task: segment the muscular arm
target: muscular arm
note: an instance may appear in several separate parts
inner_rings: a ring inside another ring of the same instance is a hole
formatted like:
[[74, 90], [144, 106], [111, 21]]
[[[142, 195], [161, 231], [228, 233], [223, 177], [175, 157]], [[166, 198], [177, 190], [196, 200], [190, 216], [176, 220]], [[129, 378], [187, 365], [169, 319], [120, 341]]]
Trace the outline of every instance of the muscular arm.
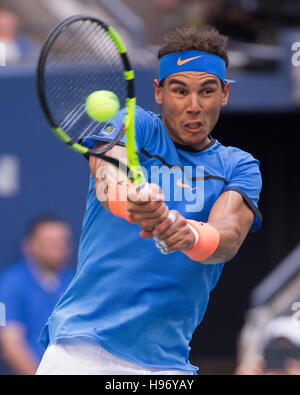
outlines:
[[[234, 191], [227, 191], [220, 196], [212, 208], [207, 222], [212, 226], [217, 229], [220, 234], [220, 243], [213, 255], [200, 263], [209, 264], [215, 264], [231, 260], [237, 253], [245, 238], [252, 224], [254, 215], [239, 193]], [[177, 250], [187, 251], [191, 249], [195, 241], [194, 235], [186, 223], [185, 218], [181, 216], [178, 212], [174, 211], [177, 217], [176, 222], [172, 225], [168, 219], [158, 225], [152, 235], [166, 242], [169, 252]]]
[[[90, 170], [93, 176], [95, 184], [94, 187], [94, 192], [97, 197], [101, 202], [105, 209], [109, 210], [107, 202], [107, 191], [109, 183], [115, 182], [122, 179], [126, 180], [126, 176], [112, 165], [103, 160], [96, 157], [90, 156], [89, 162]], [[116, 158], [123, 162], [125, 164], [127, 164], [127, 160], [126, 151], [125, 147], [119, 146], [117, 145], [107, 152], [106, 151], [106, 155]]]
[[202, 263], [212, 264], [229, 261], [236, 255], [246, 237], [253, 222], [254, 215], [239, 193], [234, 191], [227, 191], [221, 195], [212, 208], [208, 219], [208, 223], [216, 228], [220, 234], [220, 242], [218, 247], [214, 254], [210, 258]]
[[[154, 184], [150, 184], [150, 193], [139, 192], [132, 186], [130, 190], [134, 196], [135, 203], [130, 202], [131, 206], [134, 206], [133, 210], [142, 210], [142, 213], [140, 217], [135, 215], [134, 221], [140, 225], [143, 229], [152, 230], [156, 224], [161, 222], [168, 216], [168, 208], [162, 201], [162, 194], [160, 188]], [[95, 157], [90, 157], [89, 161], [90, 169], [95, 181], [94, 189], [94, 193], [105, 209], [109, 211], [108, 198], [108, 186], [119, 181], [123, 181], [128, 183], [127, 177], [120, 171], [105, 161]], [[125, 164], [127, 164], [126, 148], [120, 146], [116, 146], [106, 153], [107, 155], [118, 159]], [[142, 220], [142, 224], [140, 224], [140, 220]]]
[[[252, 224], [254, 215], [239, 193], [235, 191], [227, 191], [220, 196], [212, 208], [207, 222], [212, 226], [217, 229], [220, 234], [220, 242], [218, 247], [211, 257], [201, 262], [205, 264], [215, 264], [230, 260], [236, 255], [246, 236]], [[166, 205], [162, 201], [158, 201], [139, 199], [139, 193], [133, 191], [130, 195], [135, 195], [133, 200], [129, 198], [128, 209], [132, 214], [133, 220], [142, 228], [141, 237], [148, 238], [153, 236], [165, 242], [169, 252], [180, 250], [187, 251], [191, 249], [195, 241], [195, 235], [187, 225], [185, 218], [175, 211], [176, 215], [176, 221], [173, 225], [168, 217], [168, 211]], [[123, 179], [126, 180], [125, 176], [111, 165], [100, 159], [90, 157], [90, 168], [95, 180], [95, 185], [94, 190], [97, 197], [106, 209], [108, 209], [107, 198], [107, 185], [112, 182]], [[126, 163], [126, 151], [124, 147], [116, 146], [106, 154], [116, 157]], [[155, 227], [154, 232], [149, 231]], [[159, 193], [159, 188], [155, 193]]]

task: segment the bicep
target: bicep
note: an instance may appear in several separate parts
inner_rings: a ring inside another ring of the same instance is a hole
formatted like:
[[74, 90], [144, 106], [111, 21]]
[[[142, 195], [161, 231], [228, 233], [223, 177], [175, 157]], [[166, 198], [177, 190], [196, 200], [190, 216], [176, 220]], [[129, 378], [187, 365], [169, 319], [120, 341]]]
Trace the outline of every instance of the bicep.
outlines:
[[222, 194], [217, 200], [213, 206], [211, 210], [209, 215], [208, 222], [213, 225], [221, 222], [226, 223], [238, 232], [240, 236], [241, 242], [244, 240], [250, 229], [254, 218], [254, 214], [244, 200], [242, 196], [238, 192], [234, 191], [227, 191]]

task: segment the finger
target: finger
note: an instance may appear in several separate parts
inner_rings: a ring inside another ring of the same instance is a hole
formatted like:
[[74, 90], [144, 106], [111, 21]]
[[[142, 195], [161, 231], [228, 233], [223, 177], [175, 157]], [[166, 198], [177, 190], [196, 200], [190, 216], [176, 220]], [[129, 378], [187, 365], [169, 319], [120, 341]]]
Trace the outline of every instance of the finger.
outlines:
[[160, 240], [164, 240], [168, 237], [176, 232], [177, 232], [180, 227], [185, 227], [186, 223], [186, 221], [180, 216], [178, 216], [176, 211], [171, 211], [173, 212], [169, 212], [169, 215], [167, 219], [160, 224], [156, 226], [155, 230], [153, 232], [153, 236]]
[[156, 184], [150, 183], [152, 184], [146, 183], [145, 182], [142, 186], [137, 188], [137, 190], [140, 196], [150, 196], [150, 201], [164, 200], [164, 196], [162, 191], [160, 187]]
[[164, 197], [162, 192], [159, 186], [155, 184], [147, 184], [149, 187], [139, 190], [132, 186], [129, 188], [128, 193], [128, 201], [134, 202], [134, 203], [143, 205], [144, 204], [150, 201], [154, 202], [155, 201], [163, 201]]
[[186, 232], [177, 232], [166, 239], [162, 241], [158, 242], [160, 243], [164, 243], [166, 249], [167, 247], [168, 251], [172, 251], [180, 249], [180, 250], [189, 249], [193, 246]]
[[162, 239], [160, 236], [166, 232], [172, 225], [175, 227], [176, 221], [176, 219], [174, 223], [174, 218], [170, 218], [168, 212], [168, 215], [166, 219], [156, 226], [156, 227], [153, 233], [153, 236], [157, 238]]
[[166, 248], [159, 248], [159, 250], [162, 254], [166, 255], [171, 253], [176, 251], [168, 251], [168, 249]]
[[[168, 216], [167, 218], [174, 224], [176, 221], [176, 214], [173, 212], [169, 211]], [[158, 236], [156, 231], [153, 236], [154, 240], [159, 241], [160, 239], [156, 236]], [[164, 248], [165, 246], [165, 244], [163, 243], [161, 243]]]
[[147, 204], [139, 205], [135, 203], [128, 202], [127, 205], [127, 210], [133, 214], [142, 216], [143, 218], [148, 219], [158, 217], [163, 214], [167, 207], [164, 202], [147, 202]]
[[167, 211], [166, 213], [159, 217], [150, 219], [145, 219], [134, 221], [137, 222], [140, 227], [144, 230], [149, 231], [153, 231], [154, 228], [163, 221], [167, 218]]
[[168, 254], [177, 251], [181, 249], [180, 245], [182, 244], [177, 242], [169, 246], [168, 246], [162, 241], [159, 242], [156, 242], [156, 245], [158, 249], [159, 249], [161, 253], [166, 254]]
[[152, 232], [150, 231], [144, 231], [144, 230], [140, 232], [140, 237], [144, 239], [151, 239], [152, 237]]
[[154, 217], [153, 213], [149, 218], [147, 214], [140, 214], [130, 213], [130, 218], [144, 230], [149, 231], [153, 231], [153, 230], [157, 224], [159, 224], [167, 218], [168, 213], [168, 209], [166, 208], [157, 213]]
[[175, 243], [169, 246], [163, 247], [158, 247], [160, 250], [161, 252], [161, 250], [166, 254], [174, 252], [180, 250], [182, 250], [182, 246], [181, 248], [182, 243], [180, 242], [176, 242], [178, 243]]

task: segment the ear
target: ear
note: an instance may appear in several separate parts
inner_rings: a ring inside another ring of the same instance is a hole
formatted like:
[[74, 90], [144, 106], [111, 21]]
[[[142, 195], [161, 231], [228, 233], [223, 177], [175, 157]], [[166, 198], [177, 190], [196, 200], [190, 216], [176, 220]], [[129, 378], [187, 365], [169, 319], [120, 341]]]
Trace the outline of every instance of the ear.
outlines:
[[228, 102], [230, 90], [231, 85], [230, 82], [226, 82], [223, 89], [222, 96], [223, 96], [222, 99], [222, 106], [226, 106]]
[[156, 78], [154, 81], [154, 90], [156, 103], [160, 105], [162, 104], [162, 87], [160, 85], [158, 80]]

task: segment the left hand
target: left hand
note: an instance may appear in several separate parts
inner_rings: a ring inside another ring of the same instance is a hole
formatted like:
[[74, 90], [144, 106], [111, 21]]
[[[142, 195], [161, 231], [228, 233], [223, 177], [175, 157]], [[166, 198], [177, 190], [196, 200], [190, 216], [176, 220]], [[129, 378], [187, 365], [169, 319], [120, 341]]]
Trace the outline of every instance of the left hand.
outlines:
[[152, 238], [152, 231], [156, 225], [162, 222], [167, 218], [169, 211], [167, 205], [163, 201], [163, 194], [160, 188], [155, 184], [147, 184], [147, 190], [138, 190], [132, 186], [128, 189], [128, 198], [127, 209], [130, 216], [133, 221], [142, 228], [141, 237], [144, 238]]
[[174, 224], [170, 218], [167, 218], [162, 222], [156, 226], [152, 233], [153, 238], [158, 242], [162, 241], [166, 247], [163, 247], [164, 252], [167, 253], [173, 252], [177, 250], [181, 250], [188, 251], [193, 247], [195, 242], [195, 238], [194, 234], [187, 224], [185, 218], [179, 214], [176, 210], [171, 210], [170, 213], [173, 213], [176, 219]]

